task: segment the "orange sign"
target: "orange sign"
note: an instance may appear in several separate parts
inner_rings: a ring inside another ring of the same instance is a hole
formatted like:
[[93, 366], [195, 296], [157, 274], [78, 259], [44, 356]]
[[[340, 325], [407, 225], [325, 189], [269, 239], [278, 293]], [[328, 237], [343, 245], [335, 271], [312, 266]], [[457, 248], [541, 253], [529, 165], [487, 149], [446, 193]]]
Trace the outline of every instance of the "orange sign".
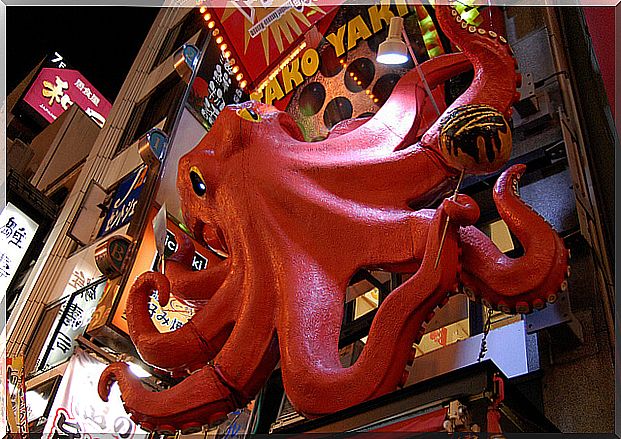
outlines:
[[[130, 273], [129, 279], [123, 291], [112, 320], [112, 324], [121, 331], [128, 333], [127, 320], [125, 314], [126, 301], [134, 280], [143, 273], [152, 270], [155, 264], [157, 252], [156, 248], [152, 222], [160, 206], [154, 206], [150, 211], [144, 236], [140, 243], [135, 262]], [[168, 303], [163, 309], [153, 297], [148, 305], [152, 320], [160, 332], [167, 332], [177, 329], [188, 321], [194, 315], [194, 309], [184, 304], [174, 297], [174, 290]], [[201, 269], [210, 264], [218, 263], [221, 259], [212, 252], [198, 243], [194, 242], [195, 250], [201, 257]], [[168, 231], [175, 236], [185, 233], [169, 219], [166, 224]]]

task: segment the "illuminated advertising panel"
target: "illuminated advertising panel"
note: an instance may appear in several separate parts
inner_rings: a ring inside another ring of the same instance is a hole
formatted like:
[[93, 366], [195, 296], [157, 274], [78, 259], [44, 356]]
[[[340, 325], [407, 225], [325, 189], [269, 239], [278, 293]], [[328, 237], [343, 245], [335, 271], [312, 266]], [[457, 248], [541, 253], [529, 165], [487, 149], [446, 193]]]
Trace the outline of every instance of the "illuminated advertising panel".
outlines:
[[325, 5], [306, 0], [299, 1], [283, 0], [276, 0], [268, 2], [233, 2], [236, 8], [220, 8], [212, 10], [221, 24], [220, 30], [226, 34], [225, 39], [231, 46], [234, 52], [242, 62], [246, 72], [249, 76], [248, 80], [251, 85], [256, 85], [255, 82], [268, 74], [280, 61], [283, 56], [302, 39], [306, 32], [338, 6], [334, 4]]
[[5, 294], [12, 280], [15, 275], [22, 260], [32, 241], [39, 226], [32, 220], [11, 203], [8, 203], [0, 214], [0, 293]]
[[102, 279], [72, 294], [60, 308], [51, 332], [37, 361], [36, 370], [41, 371], [48, 370], [64, 362], [70, 358], [77, 344], [76, 338], [84, 333], [106, 288], [106, 280]]
[[225, 59], [216, 39], [212, 37], [204, 53], [201, 64], [191, 87], [187, 102], [188, 107], [206, 129], [210, 129], [219, 114], [226, 105], [239, 103], [248, 100], [248, 95], [238, 85], [236, 78], [238, 66], [233, 66]]
[[122, 439], [146, 438], [148, 434], [134, 423], [124, 409], [118, 386], [112, 386], [107, 403], [98, 396], [97, 384], [100, 376], [107, 365], [97, 360], [83, 351], [77, 351], [70, 361], [58, 390], [46, 424], [43, 430], [43, 437], [56, 438], [99, 438]]
[[101, 127], [105, 123], [112, 106], [79, 71], [68, 68], [65, 63], [53, 64], [49, 60], [40, 71], [23, 97], [23, 101], [31, 107], [47, 121], [51, 123], [72, 105], [76, 104]]

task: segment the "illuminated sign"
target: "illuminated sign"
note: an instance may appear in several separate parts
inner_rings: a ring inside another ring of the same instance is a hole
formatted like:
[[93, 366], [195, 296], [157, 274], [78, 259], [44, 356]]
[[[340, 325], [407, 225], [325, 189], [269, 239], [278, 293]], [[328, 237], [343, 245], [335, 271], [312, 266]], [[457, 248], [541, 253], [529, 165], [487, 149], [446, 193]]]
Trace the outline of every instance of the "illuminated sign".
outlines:
[[78, 351], [72, 358], [64, 374], [55, 399], [43, 431], [43, 437], [73, 439], [98, 438], [121, 439], [146, 438], [148, 434], [137, 426], [125, 411], [118, 386], [112, 386], [107, 403], [100, 399], [98, 395], [97, 385], [100, 376], [107, 365], [97, 360], [83, 351]]
[[248, 96], [243, 90], [238, 87], [235, 77], [238, 67], [232, 66], [225, 58], [215, 38], [211, 38], [189, 94], [188, 105], [194, 115], [198, 117], [204, 127], [210, 129], [219, 114], [226, 105], [239, 103], [247, 100]]
[[122, 274], [122, 267], [131, 245], [131, 241], [123, 236], [113, 236], [98, 246], [95, 252], [95, 258], [96, 264], [100, 271], [109, 279], [116, 278]]
[[7, 419], [11, 433], [20, 438], [28, 437], [28, 431], [27, 408], [25, 397], [26, 391], [25, 387], [24, 366], [23, 356], [12, 358], [10, 357], [6, 359], [6, 386], [7, 408]]
[[104, 236], [118, 229], [131, 221], [143, 187], [146, 180], [147, 168], [144, 164], [138, 168], [123, 179], [120, 183], [110, 203], [102, 225], [98, 233], [97, 238]]
[[[147, 226], [138, 248], [134, 264], [128, 277], [129, 281], [122, 291], [121, 296], [113, 312], [111, 323], [118, 331], [128, 333], [127, 320], [125, 314], [125, 309], [128, 295], [134, 280], [143, 273], [159, 267], [159, 263], [152, 222], [159, 208], [153, 207], [149, 213], [147, 220]], [[171, 297], [167, 305], [163, 307], [153, 298], [149, 301], [148, 308], [151, 319], [158, 331], [167, 332], [177, 329], [191, 319], [194, 314], [194, 308], [183, 303], [174, 296], [173, 290]], [[193, 242], [195, 252], [192, 263], [193, 270], [204, 270], [208, 265], [221, 263], [222, 259], [206, 248], [200, 242]], [[172, 220], [167, 220], [166, 229], [165, 256], [171, 255], [177, 248], [176, 237], [180, 236], [185, 233]]]
[[101, 127], [105, 123], [112, 106], [92, 85], [79, 71], [67, 68], [59, 54], [55, 53], [56, 58], [48, 60], [32, 83], [29, 89], [24, 95], [23, 100], [47, 121], [51, 123], [72, 105], [76, 104]]
[[265, 76], [279, 61], [284, 53], [288, 52], [291, 47], [297, 44], [312, 27], [316, 23], [335, 9], [340, 1], [335, 1], [333, 5], [326, 5], [318, 6], [319, 2], [315, 3], [307, 0], [287, 0], [251, 1], [247, 0], [232, 2], [238, 9], [224, 8], [214, 8], [213, 13], [221, 24], [218, 28], [225, 34], [225, 41], [240, 59], [249, 77], [251, 83]]
[[38, 224], [33, 221], [16, 207], [9, 202], [0, 214], [0, 292], [5, 293], [14, 277], [21, 262], [33, 239], [38, 228]]

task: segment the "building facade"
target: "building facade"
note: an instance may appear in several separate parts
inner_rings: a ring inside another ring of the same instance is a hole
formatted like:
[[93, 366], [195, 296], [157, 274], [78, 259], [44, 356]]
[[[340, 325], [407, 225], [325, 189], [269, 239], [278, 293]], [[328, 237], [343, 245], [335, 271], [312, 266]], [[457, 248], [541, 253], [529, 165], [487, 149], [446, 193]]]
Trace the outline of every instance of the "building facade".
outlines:
[[[246, 37], [257, 30], [249, 25], [270, 15], [259, 7], [247, 9], [163, 8], [155, 20], [102, 128], [90, 126], [83, 111], [73, 107], [31, 141], [32, 149], [47, 166], [30, 172], [30, 183], [51, 197], [62, 186], [65, 192], [46, 239], [26, 276], [7, 323], [7, 357], [23, 356], [27, 390], [48, 397], [31, 422], [32, 431], [65, 433], [75, 425], [94, 431], [139, 434], [142, 430], [121, 413], [114, 419], [95, 421], [93, 416], [67, 411], [73, 383], [88, 382], [81, 370], [101, 370], [101, 365], [122, 358], [147, 371], [144, 384], [158, 390], [174, 385], [175, 380], [142, 361], [129, 339], [124, 307], [133, 280], [144, 271], [161, 269], [161, 246], [169, 257], [187, 232], [175, 186], [178, 159], [194, 147], [209, 130], [224, 106], [254, 98], [292, 114], [307, 140], [321, 140], [344, 119], [372, 116], [386, 100], [399, 78], [414, 66], [411, 62], [404, 67], [381, 66], [375, 60], [378, 44], [386, 38], [388, 20], [380, 15], [379, 5], [317, 7], [301, 6], [302, 19], [290, 10], [289, 27], [268, 27], [267, 38]], [[590, 432], [614, 430], [614, 278], [612, 272], [613, 215], [609, 208], [612, 179], [610, 164], [617, 136], [589, 34], [598, 30], [587, 26], [581, 8], [467, 8], [462, 12], [472, 25], [505, 34], [515, 54], [523, 80], [513, 117], [513, 152], [509, 163], [526, 163], [528, 170], [521, 182], [520, 195], [557, 230], [572, 253], [569, 292], [544, 310], [521, 317], [493, 311], [460, 295], [454, 296], [428, 326], [421, 342], [413, 346], [413, 362], [403, 382], [403, 393], [461, 369], [476, 366], [480, 358], [491, 359], [517, 393], [522, 394], [539, 431]], [[306, 422], [288, 403], [277, 369], [255, 401], [219, 427], [203, 429], [199, 436], [227, 431], [265, 433], [328, 429], [351, 422], [351, 428], [381, 429], [390, 424], [386, 415], [373, 415], [368, 406], [322, 421]], [[342, 365], [351, 366], [361, 352], [377, 307], [408, 275], [365, 270], [356, 275], [348, 289], [340, 344]], [[437, 25], [432, 7], [389, 5], [390, 15], [402, 15], [419, 62], [456, 50]], [[519, 257], [524, 250], [494, 209], [491, 193], [496, 176], [466, 177], [461, 188], [482, 206], [478, 225], [508, 256]], [[194, 315], [194, 308], [174, 298], [165, 308], [152, 299], [148, 311], [162, 333], [180, 328]], [[222, 262], [227, 251], [195, 241], [194, 270]], [[465, 73], [447, 83], [440, 98], [448, 102], [464, 91], [472, 78]], [[75, 150], [72, 129], [96, 138], [91, 146]], [[455, 407], [449, 398], [435, 404], [442, 412], [441, 429]], [[356, 25], [360, 35], [338, 44], [339, 29]], [[417, 418], [421, 400], [391, 418]], [[73, 153], [79, 166], [58, 162], [59, 155]], [[528, 422], [510, 424], [514, 431], [530, 431]], [[84, 401], [84, 406], [97, 412], [100, 401]], [[43, 154], [38, 142], [51, 145]], [[27, 170], [28, 161], [15, 164]]]

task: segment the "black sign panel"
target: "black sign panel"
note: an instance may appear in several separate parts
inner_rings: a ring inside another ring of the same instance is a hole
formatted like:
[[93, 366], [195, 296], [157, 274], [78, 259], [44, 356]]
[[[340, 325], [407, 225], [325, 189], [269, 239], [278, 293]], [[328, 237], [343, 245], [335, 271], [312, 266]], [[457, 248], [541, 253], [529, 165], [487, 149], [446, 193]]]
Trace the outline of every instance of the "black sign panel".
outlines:
[[187, 104], [194, 114], [205, 128], [210, 129], [219, 114], [226, 105], [240, 103], [248, 100], [248, 94], [238, 87], [238, 83], [236, 79], [236, 68], [225, 59], [215, 38], [211, 38], [203, 56], [200, 67], [192, 84]]

